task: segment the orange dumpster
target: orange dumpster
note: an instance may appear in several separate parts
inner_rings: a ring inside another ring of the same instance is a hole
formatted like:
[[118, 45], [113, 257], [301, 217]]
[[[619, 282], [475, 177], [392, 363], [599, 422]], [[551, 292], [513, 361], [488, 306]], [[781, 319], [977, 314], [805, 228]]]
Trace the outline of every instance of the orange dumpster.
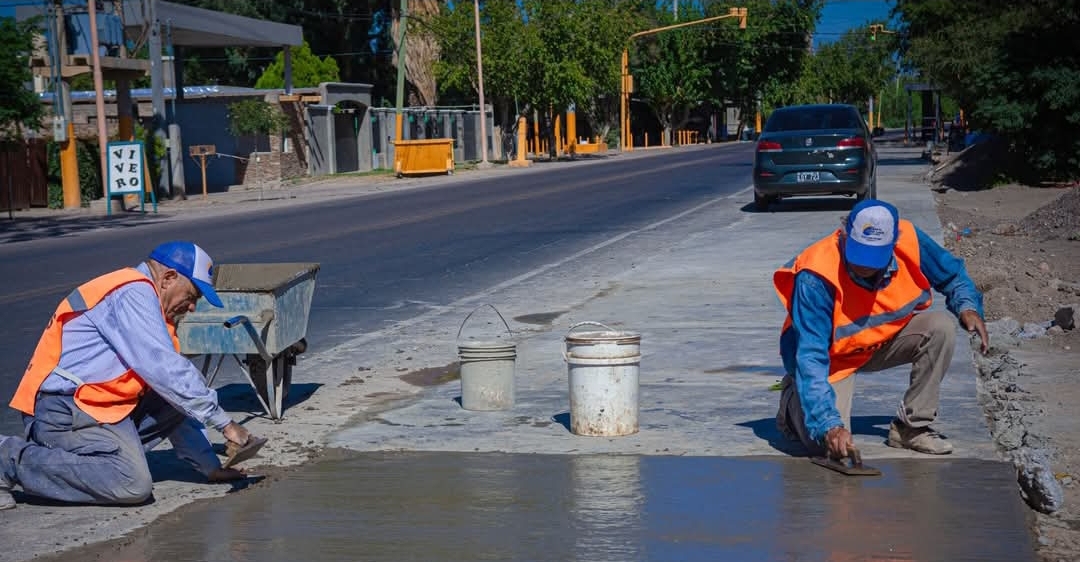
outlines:
[[440, 138], [437, 139], [399, 140], [392, 143], [395, 147], [394, 170], [398, 178], [408, 174], [437, 174], [444, 173], [451, 176], [454, 169], [453, 138]]

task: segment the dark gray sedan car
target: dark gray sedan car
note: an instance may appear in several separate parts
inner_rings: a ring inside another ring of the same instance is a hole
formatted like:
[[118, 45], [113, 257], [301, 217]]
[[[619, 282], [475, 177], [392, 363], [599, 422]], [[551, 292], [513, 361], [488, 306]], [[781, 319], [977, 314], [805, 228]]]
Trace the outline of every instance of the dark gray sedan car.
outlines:
[[855, 106], [840, 104], [820, 104], [783, 107], [774, 111], [767, 121], [757, 141], [753, 171], [755, 205], [760, 211], [784, 197], [824, 195], [856, 196], [859, 200], [876, 197], [876, 153], [870, 132]]

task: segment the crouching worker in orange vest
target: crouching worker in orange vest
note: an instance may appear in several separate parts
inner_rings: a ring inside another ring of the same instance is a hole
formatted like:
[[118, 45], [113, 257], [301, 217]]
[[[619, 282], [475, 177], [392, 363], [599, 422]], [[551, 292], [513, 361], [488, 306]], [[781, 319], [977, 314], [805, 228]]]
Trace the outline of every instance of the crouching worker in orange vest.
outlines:
[[220, 431], [229, 442], [246, 446], [253, 437], [218, 404], [216, 392], [207, 387], [199, 370], [181, 352], [175, 330], [176, 316], [193, 310], [200, 296], [216, 307], [223, 306], [212, 285], [212, 261], [205, 251], [193, 243], [177, 241], [160, 244], [143, 263], [100, 276], [78, 287], [60, 303], [46, 328], [9, 406], [23, 412], [24, 436], [0, 436], [0, 509], [13, 509], [12, 487], [19, 484], [26, 494], [67, 502], [97, 504], [137, 504], [152, 496], [152, 479], [144, 453], [168, 438], [179, 455], [213, 483], [246, 477], [242, 471], [222, 468], [204, 431], [207, 426]]
[[[788, 313], [779, 338], [785, 373], [776, 425], [789, 439], [801, 441], [811, 455], [845, 458], [853, 445], [850, 416], [856, 371], [876, 371], [911, 363], [910, 384], [890, 425], [887, 445], [930, 454], [948, 454], [953, 446], [930, 426], [937, 416], [940, 386], [953, 355], [956, 331], [955, 315], [966, 330], [979, 333], [982, 353], [987, 351], [988, 338], [983, 319], [982, 297], [965, 271], [963, 261], [953, 256], [910, 222], [900, 219], [895, 207], [879, 200], [858, 202], [846, 219], [844, 227], [812, 245], [774, 273], [775, 290]], [[945, 295], [948, 312], [926, 311], [932, 304], [932, 288]]]

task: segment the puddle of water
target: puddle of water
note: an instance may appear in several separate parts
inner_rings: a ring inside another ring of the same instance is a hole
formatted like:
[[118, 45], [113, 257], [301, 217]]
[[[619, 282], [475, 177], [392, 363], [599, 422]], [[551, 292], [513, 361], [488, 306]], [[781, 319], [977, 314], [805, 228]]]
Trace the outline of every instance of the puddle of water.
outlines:
[[515, 317], [512, 320], [523, 323], [539, 325], [545, 325], [549, 324], [567, 311], [555, 311], [557, 312], [538, 313], [528, 314]]
[[56, 560], [87, 554], [131, 562], [159, 560], [221, 560], [263, 562], [270, 560], [350, 561], [367, 560], [642, 560], [722, 561], [775, 560], [840, 561], [967, 560], [1020, 562], [1035, 559], [1030, 529], [1031, 513], [1017, 495], [1014, 469], [1008, 464], [966, 459], [942, 460], [904, 459], [874, 461], [884, 472], [883, 477], [848, 477], [814, 466], [805, 459], [781, 457], [745, 458], [653, 456], [390, 452], [358, 454], [354, 457], [318, 463], [224, 498], [190, 505], [128, 538], [66, 554]]
[[422, 387], [437, 386], [451, 381], [460, 379], [460, 371], [458, 362], [454, 362], [444, 366], [425, 368], [412, 371], [398, 377], [405, 382], [413, 385]]

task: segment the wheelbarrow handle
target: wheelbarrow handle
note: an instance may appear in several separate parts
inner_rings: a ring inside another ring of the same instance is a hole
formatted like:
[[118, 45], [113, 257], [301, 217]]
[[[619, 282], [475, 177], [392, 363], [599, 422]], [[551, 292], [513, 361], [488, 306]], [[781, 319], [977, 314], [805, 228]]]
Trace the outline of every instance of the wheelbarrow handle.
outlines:
[[[224, 326], [229, 329], [242, 324], [249, 335], [255, 344], [259, 354], [265, 361], [270, 362], [275, 358], [268, 352], [262, 339], [247, 316], [243, 315], [238, 315], [228, 319], [224, 322]], [[260, 320], [267, 323], [274, 318], [274, 312], [271, 310], [265, 310], [260, 313]]]

